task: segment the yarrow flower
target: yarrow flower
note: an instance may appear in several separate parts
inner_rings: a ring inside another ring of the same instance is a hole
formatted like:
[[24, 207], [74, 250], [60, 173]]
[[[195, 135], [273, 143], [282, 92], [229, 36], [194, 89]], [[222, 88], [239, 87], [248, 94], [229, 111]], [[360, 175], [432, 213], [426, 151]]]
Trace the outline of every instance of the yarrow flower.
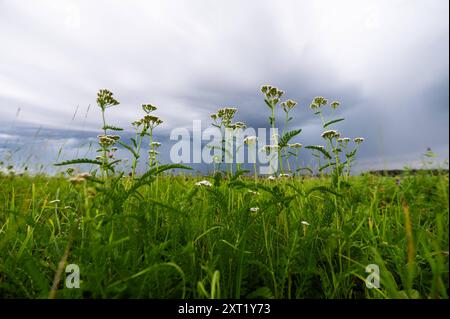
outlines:
[[150, 104], [143, 104], [142, 107], [143, 111], [148, 114], [156, 110], [157, 108], [157, 107]]
[[349, 143], [351, 139], [347, 137], [343, 138], [339, 138], [336, 140], [340, 143], [346, 144]]
[[201, 180], [203, 181], [200, 181], [194, 184], [197, 186], [204, 186], [211, 187], [212, 185], [209, 181], [205, 180]]
[[232, 129], [244, 129], [246, 128], [246, 124], [242, 122], [237, 122], [230, 124], [228, 127]]
[[358, 137], [353, 139], [354, 143], [359, 144], [363, 142], [364, 140], [364, 138], [362, 137]]
[[340, 133], [335, 130], [326, 130], [328, 131], [324, 131], [321, 136], [322, 138], [326, 138], [331, 139], [337, 137], [335, 138], [339, 138], [340, 137]]
[[268, 180], [272, 180], [270, 181], [275, 180], [276, 180], [276, 177], [274, 176], [270, 176], [269, 175]]
[[119, 103], [116, 99], [113, 98], [113, 93], [106, 89], [101, 89], [97, 94], [97, 103], [103, 110], [108, 107], [116, 105], [120, 104]]
[[258, 212], [259, 211], [259, 207], [253, 207], [249, 209], [251, 210], [249, 211], [254, 212]]
[[78, 184], [83, 182], [87, 180], [91, 175], [90, 173], [81, 173], [69, 179], [70, 182], [74, 184]]
[[[216, 114], [212, 114], [211, 117], [214, 121], [216, 121], [220, 118], [222, 125], [223, 123], [225, 127], [229, 127], [232, 125], [231, 122], [234, 116], [237, 111], [237, 109], [232, 107], [223, 107], [218, 110]], [[233, 124], [235, 125], [239, 123], [238, 126], [242, 124], [246, 125], [245, 124], [241, 122], [236, 122], [238, 123]], [[232, 127], [235, 128], [237, 127]]]
[[276, 150], [274, 151], [278, 150], [279, 146], [280, 145], [267, 145], [263, 146], [260, 150], [262, 152], [270, 152], [272, 150]]
[[298, 103], [290, 99], [280, 104], [284, 111], [287, 112], [290, 110], [292, 110], [297, 104]]
[[261, 91], [265, 96], [267, 100], [271, 105], [272, 108], [278, 103], [281, 97], [284, 93], [284, 91], [280, 90], [277, 88], [270, 85], [265, 85], [261, 87]]
[[143, 125], [143, 130], [145, 131], [149, 128], [153, 129], [159, 125], [163, 123], [163, 122], [159, 117], [151, 115], [145, 115], [142, 119], [132, 122], [132, 125], [136, 127], [137, 128]]
[[279, 177], [282, 178], [287, 178], [291, 177], [291, 175], [286, 173], [282, 173], [284, 174], [280, 174]]
[[340, 106], [340, 102], [336, 101], [332, 101], [334, 102], [331, 102], [330, 107], [331, 105], [331, 108], [335, 109]]
[[120, 136], [116, 135], [98, 135], [99, 143], [102, 147], [108, 147], [114, 145], [120, 138]]
[[153, 142], [152, 141], [151, 146], [157, 148], [161, 146], [161, 143], [157, 142]]
[[257, 136], [246, 136], [248, 137], [244, 138], [244, 140], [243, 140], [245, 144], [250, 145], [251, 145], [257, 142], [258, 138], [257, 140]]
[[325, 98], [321, 97], [315, 97], [310, 105], [310, 108], [313, 109], [320, 108], [322, 106], [326, 105], [328, 102]]
[[301, 224], [308, 226], [311, 225], [306, 221], [302, 221]]

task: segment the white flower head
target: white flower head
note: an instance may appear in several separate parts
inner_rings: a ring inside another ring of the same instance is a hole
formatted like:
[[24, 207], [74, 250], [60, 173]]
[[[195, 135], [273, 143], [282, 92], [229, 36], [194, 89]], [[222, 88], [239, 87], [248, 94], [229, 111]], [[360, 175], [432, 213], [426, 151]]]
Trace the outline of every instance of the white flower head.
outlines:
[[259, 207], [253, 207], [249, 209], [251, 210], [249, 211], [254, 212], [258, 212], [259, 211]]
[[336, 138], [334, 137], [338, 138], [340, 137], [340, 133], [338, 131], [334, 130], [326, 130], [328, 131], [324, 131], [321, 136], [323, 138], [327, 138], [331, 139], [332, 138]]
[[194, 185], [199, 186], [203, 186], [212, 187], [212, 185], [209, 181], [205, 180], [203, 180], [198, 182]]
[[270, 181], [275, 180], [276, 180], [276, 177], [271, 175], [271, 176], [268, 177], [268, 180], [272, 180]]
[[354, 143], [359, 144], [363, 142], [364, 140], [364, 138], [362, 137], [358, 137], [353, 139]]
[[306, 221], [302, 221], [301, 224], [308, 226], [311, 225]]
[[244, 143], [248, 145], [252, 145], [257, 142], [258, 138], [257, 140], [257, 136], [246, 136], [248, 137], [244, 138]]

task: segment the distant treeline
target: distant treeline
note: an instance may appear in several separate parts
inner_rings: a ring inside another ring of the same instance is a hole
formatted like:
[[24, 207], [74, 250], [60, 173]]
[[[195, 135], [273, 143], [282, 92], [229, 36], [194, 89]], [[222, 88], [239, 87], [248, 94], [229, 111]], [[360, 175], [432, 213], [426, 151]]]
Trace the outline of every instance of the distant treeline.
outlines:
[[448, 174], [450, 170], [446, 169], [393, 169], [389, 170], [375, 170], [367, 172], [369, 174], [377, 175], [382, 176], [395, 176], [407, 174], [417, 175], [418, 174], [429, 174], [433, 175], [444, 174]]

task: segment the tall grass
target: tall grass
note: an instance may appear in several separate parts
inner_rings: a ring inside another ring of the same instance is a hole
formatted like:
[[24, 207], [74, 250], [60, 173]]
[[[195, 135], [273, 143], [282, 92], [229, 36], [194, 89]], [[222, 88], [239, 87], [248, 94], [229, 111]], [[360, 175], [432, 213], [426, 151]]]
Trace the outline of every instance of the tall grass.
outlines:
[[[162, 175], [170, 169], [189, 170], [188, 166], [159, 163], [152, 131], [163, 121], [151, 114], [157, 108], [149, 104], [143, 104], [144, 117], [134, 123], [137, 135], [127, 143], [108, 132], [122, 130], [107, 123], [106, 109], [119, 104], [108, 90], [100, 90], [97, 101], [102, 111], [102, 133], [99, 137], [98, 157], [94, 159], [81, 158], [62, 162], [57, 165], [91, 164], [94, 168], [88, 173], [75, 175], [72, 168], [56, 176], [0, 174], [0, 296], [32, 298], [343, 298], [448, 298], [448, 256], [449, 194], [448, 173], [426, 171], [413, 174], [406, 171], [398, 178], [368, 174], [349, 176], [362, 137], [351, 140], [328, 127], [344, 119], [324, 119], [323, 107], [329, 102], [321, 97], [315, 98], [310, 108], [322, 119], [324, 145], [307, 145], [320, 162], [316, 175], [300, 175], [305, 170], [312, 172], [311, 167], [291, 167], [289, 158], [298, 159], [301, 143], [289, 144], [302, 130], [287, 130], [296, 101], [288, 100], [280, 104], [286, 116], [281, 137], [273, 136], [269, 148], [276, 150], [282, 175], [263, 178], [244, 170], [227, 167], [202, 181], [182, 173], [178, 175]], [[213, 115], [214, 124], [221, 129], [246, 126], [241, 122], [232, 122], [237, 109], [223, 108]], [[270, 112], [269, 124], [275, 128], [275, 113], [283, 91], [266, 85], [262, 90]], [[79, 290], [64, 287], [64, 266], [70, 263], [80, 267], [82, 281]], [[128, 150], [133, 157], [130, 175], [116, 169], [121, 160], [114, 156], [118, 145]], [[366, 288], [366, 267], [371, 263], [380, 267], [380, 288]], [[150, 147], [146, 173], [138, 176], [136, 166], [141, 159], [141, 145]], [[339, 102], [331, 102], [331, 109], [338, 108]]]

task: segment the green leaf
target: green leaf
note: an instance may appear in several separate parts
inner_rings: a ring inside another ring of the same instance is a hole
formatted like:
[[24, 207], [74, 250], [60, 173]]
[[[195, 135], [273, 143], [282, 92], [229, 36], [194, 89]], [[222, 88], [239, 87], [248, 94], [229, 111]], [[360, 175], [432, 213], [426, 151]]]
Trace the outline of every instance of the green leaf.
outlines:
[[330, 162], [332, 163], [329, 163], [320, 167], [319, 169], [319, 173], [320, 172], [325, 169], [331, 166], [336, 165], [336, 163], [334, 162]]
[[324, 148], [313, 145], [309, 146], [306, 146], [305, 148], [319, 151], [320, 152], [327, 158], [329, 159], [333, 158], [331, 156]]
[[300, 167], [302, 168], [298, 168], [296, 171], [298, 172], [304, 170], [306, 170], [309, 171], [312, 175], [313, 173], [312, 169], [311, 169], [307, 167]]
[[54, 166], [62, 166], [76, 164], [90, 164], [99, 165], [103, 165], [103, 163], [99, 161], [86, 158], [82, 158], [78, 159], [70, 160], [54, 164]]
[[340, 118], [338, 119], [332, 120], [328, 122], [323, 125], [323, 128], [325, 128], [332, 124], [345, 120], [344, 118]]
[[105, 126], [101, 129], [106, 130], [121, 131], [123, 131], [123, 128], [117, 127], [111, 125], [107, 125]]
[[306, 196], [308, 196], [313, 192], [318, 191], [322, 193], [330, 193], [337, 196], [343, 196], [341, 195], [330, 188], [325, 186], [318, 186], [310, 189], [306, 192]]
[[241, 170], [236, 171], [236, 173], [230, 178], [230, 182], [232, 182], [236, 180], [241, 176], [251, 171], [244, 169], [243, 169]]
[[130, 139], [132, 142], [135, 148], [137, 148], [137, 143], [135, 139], [134, 138], [130, 138]]
[[280, 149], [281, 149], [287, 146], [287, 145], [291, 139], [301, 133], [302, 129], [297, 129], [299, 130], [293, 130], [285, 133], [281, 138], [279, 142], [279, 145]]
[[192, 170], [192, 168], [184, 165], [178, 164], [164, 164], [166, 165], [161, 165], [157, 167], [151, 169], [142, 175], [139, 179], [140, 180], [144, 180], [151, 176], [156, 176], [165, 171], [172, 169], [181, 169]]
[[119, 144], [131, 152], [136, 159], [138, 159], [140, 156], [133, 148], [121, 141], [118, 141]]
[[357, 150], [355, 149], [349, 153], [346, 153], [346, 157], [349, 158], [353, 157], [356, 153]]
[[267, 106], [271, 109], [273, 108], [272, 104], [266, 99], [264, 99], [265, 102]]

